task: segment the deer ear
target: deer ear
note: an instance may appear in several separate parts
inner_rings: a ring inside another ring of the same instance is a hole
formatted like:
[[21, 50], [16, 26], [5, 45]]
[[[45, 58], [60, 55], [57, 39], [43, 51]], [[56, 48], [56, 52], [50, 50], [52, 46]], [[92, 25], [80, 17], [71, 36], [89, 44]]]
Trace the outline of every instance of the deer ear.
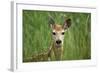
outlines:
[[67, 21], [66, 19], [63, 25], [64, 30], [68, 29], [71, 25], [71, 19], [67, 19]]
[[51, 28], [53, 28], [55, 23], [54, 19], [51, 17], [49, 17], [49, 22], [48, 23]]
[[49, 24], [50, 28], [53, 29], [54, 28], [54, 24]]

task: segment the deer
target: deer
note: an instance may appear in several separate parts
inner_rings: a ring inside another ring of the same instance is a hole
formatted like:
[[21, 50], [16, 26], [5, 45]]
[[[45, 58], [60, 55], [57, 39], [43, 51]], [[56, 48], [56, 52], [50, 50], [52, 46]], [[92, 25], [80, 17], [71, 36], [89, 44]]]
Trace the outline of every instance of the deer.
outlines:
[[63, 54], [64, 56], [63, 52], [64, 53], [63, 43], [64, 45], [64, 37], [65, 33], [67, 30], [71, 25], [71, 19], [65, 19], [64, 23], [62, 25], [55, 23], [54, 19], [51, 17], [50, 16], [49, 22], [49, 24], [48, 22], [50, 29], [51, 27], [52, 40], [51, 44], [47, 51], [44, 51], [44, 53], [40, 53], [36, 55], [34, 55], [31, 57], [27, 59], [24, 60], [28, 62], [33, 61], [31, 62], [36, 61], [34, 62], [41, 61], [59, 61], [63, 59]]
[[54, 22], [53, 18], [50, 18], [51, 23], [50, 21], [49, 24], [49, 25], [52, 31], [51, 33], [52, 35], [52, 43], [49, 49], [48, 54], [48, 60], [53, 61], [54, 60], [58, 61], [56, 60], [62, 60], [63, 58], [64, 48], [63, 47], [64, 41], [64, 37], [65, 33], [67, 30], [71, 25], [71, 19], [69, 18], [70, 19], [65, 19], [64, 23], [63, 24], [63, 25], [58, 24]]

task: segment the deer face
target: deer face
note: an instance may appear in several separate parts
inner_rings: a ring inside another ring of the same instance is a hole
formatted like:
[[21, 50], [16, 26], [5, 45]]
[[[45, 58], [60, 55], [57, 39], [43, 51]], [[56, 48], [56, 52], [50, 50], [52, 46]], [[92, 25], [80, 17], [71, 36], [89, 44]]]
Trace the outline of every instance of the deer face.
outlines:
[[62, 43], [63, 45], [64, 34], [65, 32], [61, 25], [57, 25], [57, 24], [53, 26], [52, 32], [52, 36], [53, 40], [57, 47], [61, 47]]
[[70, 27], [71, 23], [71, 20], [69, 19], [65, 21], [63, 25], [54, 24], [50, 24], [52, 30], [52, 34], [53, 42], [55, 43], [56, 47], [60, 48], [63, 44], [64, 35], [66, 30]]

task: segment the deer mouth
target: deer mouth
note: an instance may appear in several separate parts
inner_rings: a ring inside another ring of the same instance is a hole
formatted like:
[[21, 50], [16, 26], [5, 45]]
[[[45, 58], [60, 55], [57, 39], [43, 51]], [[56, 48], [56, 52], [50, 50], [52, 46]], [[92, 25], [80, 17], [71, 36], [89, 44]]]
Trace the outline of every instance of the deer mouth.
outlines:
[[63, 46], [60, 44], [56, 44], [56, 48], [61, 48]]

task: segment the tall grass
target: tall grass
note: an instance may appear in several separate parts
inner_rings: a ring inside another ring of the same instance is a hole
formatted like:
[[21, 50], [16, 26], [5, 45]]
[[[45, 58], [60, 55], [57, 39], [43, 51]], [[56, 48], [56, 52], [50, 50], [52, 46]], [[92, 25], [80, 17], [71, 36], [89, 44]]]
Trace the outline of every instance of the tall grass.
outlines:
[[63, 24], [64, 20], [63, 16], [67, 16], [66, 17], [71, 19], [72, 23], [71, 27], [68, 30], [65, 34], [64, 43], [64, 55], [63, 60], [79, 60], [90, 59], [91, 57], [91, 43], [90, 45], [91, 41], [91, 14], [89, 13], [82, 13], [66, 12], [59, 12], [45, 11], [41, 11], [27, 10], [23, 10], [23, 59], [30, 57], [33, 55], [41, 53], [45, 51], [50, 47], [51, 40], [52, 36], [51, 38], [51, 32], [48, 22], [48, 16], [52, 16], [54, 18], [55, 22], [55, 23], [62, 24]]

